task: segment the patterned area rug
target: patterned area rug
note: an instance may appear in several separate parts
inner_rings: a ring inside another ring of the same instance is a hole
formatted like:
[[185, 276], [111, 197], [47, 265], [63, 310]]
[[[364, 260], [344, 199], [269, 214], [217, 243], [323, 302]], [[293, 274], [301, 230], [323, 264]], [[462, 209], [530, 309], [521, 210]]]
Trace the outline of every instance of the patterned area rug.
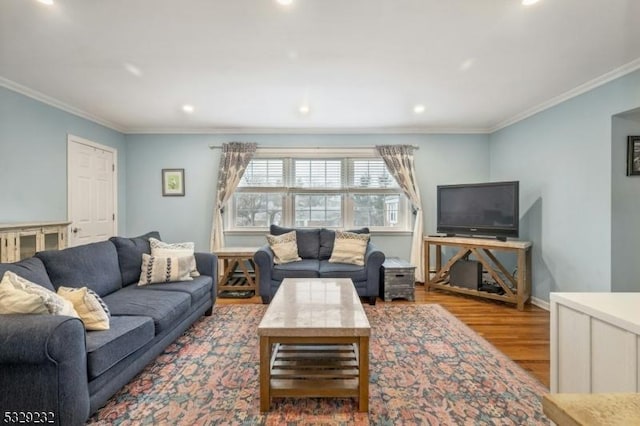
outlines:
[[202, 318], [90, 419], [89, 424], [156, 425], [160, 424], [183, 425], [243, 424], [250, 425], [316, 424], [329, 425], [373, 424], [382, 425], [414, 424], [429, 425], [526, 425], [550, 424], [542, 412], [540, 396], [549, 390], [439, 305], [384, 305], [364, 306], [373, 330], [370, 345], [370, 386], [369, 413], [357, 413], [357, 400], [324, 398], [274, 399], [269, 414], [259, 412], [259, 353], [256, 329], [266, 307], [262, 305], [217, 305], [212, 316]]

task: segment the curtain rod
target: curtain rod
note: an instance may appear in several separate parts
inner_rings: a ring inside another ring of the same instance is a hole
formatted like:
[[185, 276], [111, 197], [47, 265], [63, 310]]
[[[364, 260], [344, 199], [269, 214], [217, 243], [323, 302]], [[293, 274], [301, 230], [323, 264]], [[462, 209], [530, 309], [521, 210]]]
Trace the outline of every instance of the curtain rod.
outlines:
[[[333, 148], [340, 149], [375, 149], [375, 146], [329, 146], [321, 147], [317, 146], [311, 147], [304, 146], [300, 147], [292, 146], [264, 146], [262, 147], [258, 146], [258, 149], [262, 148], [267, 149], [297, 150], [302, 149], [315, 149], [313, 150], [323, 149], [324, 150]], [[222, 145], [209, 145], [209, 149], [222, 149]], [[415, 145], [411, 145], [415, 150], [419, 150], [419, 146]]]

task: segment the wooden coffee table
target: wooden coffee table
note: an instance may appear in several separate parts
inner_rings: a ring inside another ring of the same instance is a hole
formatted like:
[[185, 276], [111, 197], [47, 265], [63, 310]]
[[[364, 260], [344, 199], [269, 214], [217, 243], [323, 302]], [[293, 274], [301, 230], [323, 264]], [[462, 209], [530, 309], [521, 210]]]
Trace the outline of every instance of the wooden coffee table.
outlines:
[[272, 397], [358, 397], [359, 412], [368, 412], [369, 350], [370, 325], [351, 279], [306, 278], [302, 279], [285, 279], [281, 284], [258, 327], [258, 335], [260, 339], [260, 407], [263, 412], [269, 411]]

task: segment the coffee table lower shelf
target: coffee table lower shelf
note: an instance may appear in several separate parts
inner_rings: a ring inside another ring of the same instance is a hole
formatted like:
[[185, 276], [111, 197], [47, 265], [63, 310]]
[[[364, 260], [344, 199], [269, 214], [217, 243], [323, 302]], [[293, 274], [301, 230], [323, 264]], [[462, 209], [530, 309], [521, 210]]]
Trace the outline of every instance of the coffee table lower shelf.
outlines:
[[364, 412], [368, 411], [368, 374], [369, 362], [368, 358], [369, 336], [351, 337], [286, 337], [260, 336], [261, 412], [269, 411], [272, 397], [332, 397], [357, 398], [359, 411]]

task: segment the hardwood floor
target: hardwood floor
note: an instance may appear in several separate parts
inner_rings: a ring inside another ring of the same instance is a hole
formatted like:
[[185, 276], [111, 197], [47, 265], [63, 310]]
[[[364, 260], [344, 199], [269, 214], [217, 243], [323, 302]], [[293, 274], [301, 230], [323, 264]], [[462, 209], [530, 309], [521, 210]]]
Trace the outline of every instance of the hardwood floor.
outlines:
[[[549, 343], [550, 317], [549, 312], [530, 304], [525, 305], [525, 311], [519, 311], [512, 305], [475, 297], [456, 294], [435, 290], [426, 292], [423, 286], [417, 284], [415, 293], [417, 301], [411, 302], [400, 300], [385, 303], [399, 304], [404, 303], [434, 303], [439, 304], [445, 308], [540, 381], [544, 386], [549, 387], [550, 366], [549, 357]], [[217, 299], [216, 304], [224, 304], [261, 303], [261, 299], [257, 296], [249, 299]], [[377, 303], [385, 304], [379, 298]]]

